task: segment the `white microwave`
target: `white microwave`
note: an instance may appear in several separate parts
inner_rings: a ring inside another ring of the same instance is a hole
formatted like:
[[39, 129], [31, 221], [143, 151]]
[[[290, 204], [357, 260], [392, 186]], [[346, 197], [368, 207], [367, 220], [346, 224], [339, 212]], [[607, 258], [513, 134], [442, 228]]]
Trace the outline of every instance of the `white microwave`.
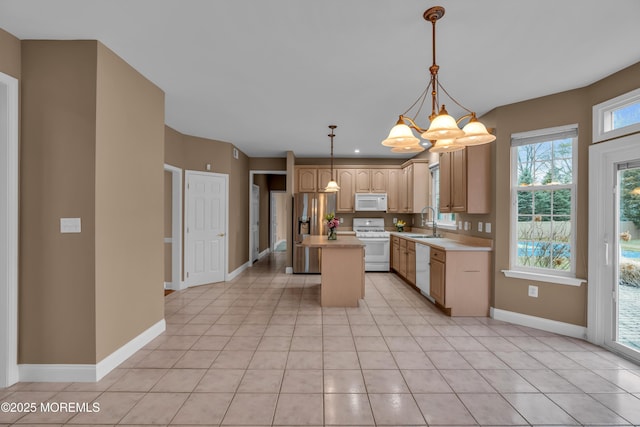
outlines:
[[355, 193], [355, 211], [387, 211], [387, 193]]

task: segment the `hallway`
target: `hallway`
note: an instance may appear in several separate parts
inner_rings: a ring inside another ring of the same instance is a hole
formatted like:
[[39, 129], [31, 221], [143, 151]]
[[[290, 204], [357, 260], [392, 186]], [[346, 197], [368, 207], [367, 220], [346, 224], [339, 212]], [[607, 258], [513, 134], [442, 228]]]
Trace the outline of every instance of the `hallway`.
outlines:
[[366, 297], [358, 308], [320, 308], [319, 303], [319, 275], [285, 275], [283, 252], [262, 259], [232, 281], [174, 292], [165, 298], [167, 331], [98, 383], [21, 383], [0, 391], [0, 402], [99, 402], [99, 413], [0, 413], [0, 424], [101, 425], [318, 425], [570, 425], [591, 424], [640, 425], [640, 367], [589, 343], [485, 318], [448, 318], [391, 273], [374, 273], [366, 275]]

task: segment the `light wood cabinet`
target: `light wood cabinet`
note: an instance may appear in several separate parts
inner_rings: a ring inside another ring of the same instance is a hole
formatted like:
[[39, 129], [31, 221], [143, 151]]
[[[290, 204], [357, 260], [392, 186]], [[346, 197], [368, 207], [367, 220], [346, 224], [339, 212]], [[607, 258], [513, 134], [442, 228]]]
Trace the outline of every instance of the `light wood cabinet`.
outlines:
[[490, 287], [489, 282], [490, 252], [482, 251], [445, 251], [432, 247], [430, 262], [430, 294], [434, 299], [445, 311], [449, 316], [487, 316], [489, 312]]
[[400, 204], [401, 208], [400, 212], [411, 213], [420, 213], [423, 207], [431, 205], [430, 196], [431, 176], [429, 172], [428, 163], [427, 159], [411, 160], [403, 164], [400, 188]]
[[347, 213], [354, 212], [354, 197], [356, 182], [356, 169], [337, 169], [337, 182], [340, 188], [337, 194], [337, 205], [336, 212]]
[[391, 239], [392, 252], [391, 253], [391, 267], [395, 272], [399, 271], [400, 265], [400, 249], [399, 244], [400, 238], [396, 236], [392, 236]]
[[323, 192], [331, 178], [331, 172], [330, 168], [304, 167], [298, 167], [296, 170], [296, 192], [304, 193], [305, 192]]
[[475, 146], [470, 146], [458, 151], [449, 153], [441, 153], [440, 158], [440, 212], [464, 212], [474, 214], [490, 213], [490, 182], [491, 178], [490, 163], [490, 151], [492, 147], [488, 144]]
[[400, 197], [400, 191], [403, 173], [402, 169], [388, 169], [387, 200], [387, 212], [392, 213], [401, 212], [400, 208], [401, 204]]
[[391, 241], [392, 250], [391, 255], [391, 268], [395, 271], [411, 285], [415, 287], [416, 281], [416, 257], [415, 242], [396, 236], [392, 236]]
[[407, 241], [406, 275], [406, 279], [411, 285], [416, 286], [416, 243], [412, 241]]
[[360, 192], [383, 193], [387, 192], [388, 184], [388, 169], [356, 169], [356, 185], [355, 192], [362, 193]]
[[439, 305], [445, 306], [445, 295], [444, 291], [445, 277], [445, 266], [444, 259], [445, 261], [444, 251], [441, 251], [432, 247], [431, 249], [430, 268], [430, 295]]

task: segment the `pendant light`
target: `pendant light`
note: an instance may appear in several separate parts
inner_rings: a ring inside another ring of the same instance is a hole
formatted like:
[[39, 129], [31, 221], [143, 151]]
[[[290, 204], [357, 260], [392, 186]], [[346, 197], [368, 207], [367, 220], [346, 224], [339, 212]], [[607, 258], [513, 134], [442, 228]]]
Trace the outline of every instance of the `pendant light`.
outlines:
[[336, 192], [340, 190], [340, 188], [337, 183], [334, 179], [333, 170], [333, 146], [334, 148], [333, 140], [335, 135], [333, 130], [338, 127], [335, 125], [330, 125], [328, 126], [331, 130], [331, 132], [328, 136], [330, 137], [331, 145], [330, 157], [331, 165], [331, 179], [328, 183], [324, 190], [326, 192]]
[[[477, 120], [475, 112], [469, 110], [452, 97], [441, 85], [438, 78], [439, 67], [436, 62], [436, 22], [444, 16], [445, 9], [439, 5], [426, 10], [423, 14], [423, 18], [432, 23], [432, 64], [430, 68], [430, 82], [415, 102], [400, 116], [398, 121], [382, 144], [391, 148], [391, 152], [417, 152], [425, 149], [419, 145], [419, 140], [413, 133], [412, 129], [420, 133], [421, 137], [434, 143], [431, 152], [448, 152], [463, 149], [467, 146], [489, 143], [495, 140], [495, 136], [489, 133], [484, 125]], [[444, 104], [439, 107], [438, 98], [440, 88], [454, 103], [468, 112], [457, 120], [452, 117], [447, 111]], [[432, 111], [429, 117], [430, 125], [426, 130], [417, 125], [414, 120], [418, 115], [430, 92]], [[420, 106], [413, 119], [406, 116], [416, 105]], [[466, 119], [470, 120], [461, 130], [459, 124]]]

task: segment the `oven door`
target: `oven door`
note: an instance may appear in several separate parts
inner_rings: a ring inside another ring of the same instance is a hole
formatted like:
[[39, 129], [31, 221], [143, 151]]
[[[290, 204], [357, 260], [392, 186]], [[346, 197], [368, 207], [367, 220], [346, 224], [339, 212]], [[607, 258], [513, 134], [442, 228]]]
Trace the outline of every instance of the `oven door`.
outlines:
[[390, 249], [390, 239], [382, 237], [380, 238], [361, 238], [360, 239], [365, 245], [365, 270], [370, 271], [389, 271]]

